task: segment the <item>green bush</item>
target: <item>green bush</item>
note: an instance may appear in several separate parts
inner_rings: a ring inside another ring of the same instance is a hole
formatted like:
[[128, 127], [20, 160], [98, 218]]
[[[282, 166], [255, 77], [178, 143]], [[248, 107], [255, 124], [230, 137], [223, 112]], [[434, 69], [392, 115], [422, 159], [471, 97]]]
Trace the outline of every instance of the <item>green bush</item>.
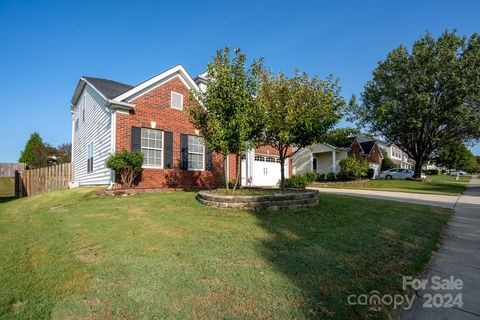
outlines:
[[321, 181], [325, 180], [326, 175], [323, 173], [319, 173], [317, 181]]
[[310, 182], [307, 176], [305, 175], [294, 175], [289, 178], [285, 179], [285, 187], [287, 188], [302, 189], [306, 188], [306, 187]]
[[437, 169], [431, 169], [429, 170], [424, 170], [423, 173], [425, 173], [427, 175], [439, 175], [440, 173], [441, 172]]
[[382, 151], [383, 159], [381, 165], [381, 171], [385, 171], [391, 169], [396, 168], [396, 164], [390, 159], [387, 153], [383, 149]]
[[326, 175], [326, 180], [328, 181], [332, 181], [336, 180], [336, 176], [334, 172], [331, 172]]
[[108, 168], [113, 170], [120, 175], [121, 180], [123, 188], [131, 188], [135, 180], [142, 169], [142, 166], [144, 159], [143, 153], [139, 152], [130, 152], [124, 149], [122, 152], [112, 155], [107, 159], [106, 164]]
[[317, 172], [307, 172], [305, 175], [309, 181], [310, 182], [314, 182], [319, 180], [319, 177], [321, 175]]
[[348, 157], [340, 161], [341, 174], [345, 179], [350, 180], [354, 180], [366, 177], [368, 173], [368, 164], [366, 160], [361, 158], [353, 157]]

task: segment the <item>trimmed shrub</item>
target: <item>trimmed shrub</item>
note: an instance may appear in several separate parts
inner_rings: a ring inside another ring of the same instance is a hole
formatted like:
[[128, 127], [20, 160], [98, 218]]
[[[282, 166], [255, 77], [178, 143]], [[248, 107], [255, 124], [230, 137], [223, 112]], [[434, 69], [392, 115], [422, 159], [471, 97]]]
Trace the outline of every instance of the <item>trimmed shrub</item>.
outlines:
[[306, 175], [294, 175], [289, 178], [285, 179], [285, 187], [287, 188], [302, 189], [306, 188], [306, 187], [310, 182]]
[[336, 177], [334, 172], [331, 172], [326, 175], [326, 180], [328, 181], [332, 181], [336, 180]]
[[437, 169], [433, 169], [429, 170], [424, 170], [423, 173], [427, 175], [439, 175], [440, 173], [441, 172]]
[[120, 175], [122, 186], [125, 188], [131, 188], [135, 180], [141, 171], [144, 158], [143, 153], [139, 152], [131, 152], [124, 149], [123, 148], [122, 152], [112, 155], [108, 158], [106, 162], [106, 166], [110, 169], [115, 171], [115, 173]]
[[319, 173], [315, 172], [307, 172], [305, 175], [309, 181], [310, 182], [314, 182], [319, 180]]
[[368, 173], [368, 164], [366, 160], [361, 158], [353, 157], [348, 157], [341, 160], [340, 165], [341, 170], [340, 171], [343, 177], [348, 180], [354, 180], [366, 177]]
[[323, 173], [319, 173], [317, 181], [321, 181], [325, 180], [326, 175]]
[[337, 180], [348, 180], [344, 173], [343, 172], [339, 172], [338, 174], [337, 172], [336, 179]]

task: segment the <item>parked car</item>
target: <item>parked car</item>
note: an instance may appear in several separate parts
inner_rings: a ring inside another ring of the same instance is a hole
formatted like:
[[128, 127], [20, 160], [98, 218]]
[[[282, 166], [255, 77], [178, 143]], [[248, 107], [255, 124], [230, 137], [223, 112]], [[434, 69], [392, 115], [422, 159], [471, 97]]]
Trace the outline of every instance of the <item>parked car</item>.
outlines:
[[451, 170], [446, 174], [451, 175], [466, 175], [468, 174], [464, 171], [460, 170]]
[[[398, 179], [402, 180], [409, 179], [413, 178], [414, 174], [414, 170], [408, 169], [397, 168], [393, 169], [390, 169], [382, 172], [380, 176], [381, 179]], [[426, 179], [426, 175], [422, 174], [421, 175], [421, 179]]]

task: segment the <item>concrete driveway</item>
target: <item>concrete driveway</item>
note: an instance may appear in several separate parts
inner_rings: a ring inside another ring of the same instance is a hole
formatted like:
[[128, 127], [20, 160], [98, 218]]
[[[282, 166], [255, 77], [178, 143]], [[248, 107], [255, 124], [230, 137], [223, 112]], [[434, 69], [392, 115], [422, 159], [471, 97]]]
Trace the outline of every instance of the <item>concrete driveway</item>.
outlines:
[[396, 192], [373, 190], [345, 189], [325, 188], [311, 188], [323, 193], [337, 194], [355, 196], [378, 199], [398, 201], [405, 202], [422, 204], [436, 206], [453, 209], [461, 196], [433, 195], [435, 194], [424, 194], [401, 192]]

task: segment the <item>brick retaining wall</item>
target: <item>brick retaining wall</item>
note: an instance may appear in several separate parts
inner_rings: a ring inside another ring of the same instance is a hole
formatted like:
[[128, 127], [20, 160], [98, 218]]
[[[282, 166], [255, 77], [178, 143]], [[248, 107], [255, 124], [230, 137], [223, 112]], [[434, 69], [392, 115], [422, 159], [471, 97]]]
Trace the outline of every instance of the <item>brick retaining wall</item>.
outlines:
[[197, 200], [204, 204], [221, 208], [235, 208], [259, 210], [266, 210], [293, 209], [313, 207], [317, 205], [319, 192], [316, 190], [294, 191], [292, 190], [291, 192], [256, 196], [226, 196], [217, 194], [207, 191], [200, 191], [197, 195]]

